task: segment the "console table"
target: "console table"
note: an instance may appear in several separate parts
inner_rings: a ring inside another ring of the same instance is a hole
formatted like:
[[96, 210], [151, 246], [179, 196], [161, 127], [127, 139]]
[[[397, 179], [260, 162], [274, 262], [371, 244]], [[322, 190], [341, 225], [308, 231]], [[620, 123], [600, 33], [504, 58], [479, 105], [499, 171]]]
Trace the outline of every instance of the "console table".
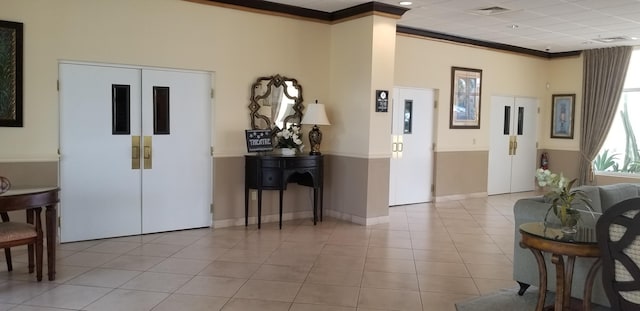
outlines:
[[317, 222], [318, 218], [318, 204], [320, 208], [320, 221], [322, 221], [323, 198], [323, 155], [309, 155], [305, 154], [290, 156], [286, 156], [274, 154], [268, 154], [264, 155], [245, 155], [245, 226], [248, 226], [249, 190], [256, 189], [258, 193], [258, 228], [261, 228], [262, 190], [279, 190], [279, 225], [282, 229], [283, 193], [289, 182], [294, 182], [301, 185], [313, 188], [313, 214], [314, 226]]

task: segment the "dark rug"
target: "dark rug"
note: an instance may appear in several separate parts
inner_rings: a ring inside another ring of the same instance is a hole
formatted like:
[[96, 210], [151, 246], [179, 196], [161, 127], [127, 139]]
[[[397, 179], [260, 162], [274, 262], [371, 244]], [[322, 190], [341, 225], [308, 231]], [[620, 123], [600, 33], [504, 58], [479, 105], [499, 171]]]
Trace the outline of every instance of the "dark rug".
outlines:
[[[502, 289], [494, 293], [461, 301], [456, 303], [456, 309], [459, 311], [473, 311], [496, 310], [534, 310], [537, 302], [538, 294], [538, 289], [532, 286], [527, 290], [523, 296], [517, 295], [518, 287], [507, 289]], [[552, 305], [555, 298], [555, 293], [549, 292], [546, 297], [546, 305]], [[592, 311], [610, 311], [611, 309], [603, 306], [592, 304]]]

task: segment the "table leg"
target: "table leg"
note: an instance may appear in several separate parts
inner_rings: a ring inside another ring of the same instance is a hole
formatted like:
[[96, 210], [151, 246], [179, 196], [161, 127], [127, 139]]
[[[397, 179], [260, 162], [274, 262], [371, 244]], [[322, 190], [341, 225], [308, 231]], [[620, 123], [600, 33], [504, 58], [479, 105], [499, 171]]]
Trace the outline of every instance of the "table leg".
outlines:
[[564, 286], [563, 309], [568, 310], [571, 304], [571, 297], [572, 283], [573, 273], [575, 261], [575, 256], [567, 256], [567, 262], [565, 266], [565, 275]]
[[590, 269], [588, 273], [587, 278], [585, 284], [583, 300], [583, 311], [591, 311], [591, 299], [594, 281], [596, 276], [596, 272], [598, 271], [601, 266], [602, 262], [600, 257], [594, 263]]
[[282, 222], [283, 206], [283, 191], [281, 188], [279, 191], [279, 227], [281, 230], [282, 226]]
[[556, 268], [556, 293], [555, 306], [555, 310], [563, 310], [564, 306], [563, 302], [566, 295], [565, 280], [565, 268], [563, 256], [555, 254], [553, 254], [551, 258], [551, 262], [555, 264]]
[[55, 250], [56, 246], [57, 227], [56, 223], [57, 221], [57, 217], [56, 204], [46, 206], [46, 210], [45, 214], [46, 220], [46, 228], [47, 250], [47, 257], [48, 277], [50, 281], [55, 280], [56, 270], [55, 272], [56, 258]]
[[[28, 272], [33, 274], [35, 265], [34, 264], [34, 258], [35, 260], [34, 253], [35, 249], [33, 244], [29, 244], [27, 247], [28, 251]], [[27, 209], [26, 212], [26, 222], [29, 224], [34, 225], [34, 209]]]
[[[539, 276], [539, 291], [538, 300], [536, 306], [536, 311], [543, 311], [544, 305], [546, 298], [547, 278], [547, 274], [546, 265], [542, 253], [538, 250], [533, 249], [529, 248], [535, 257], [538, 264]], [[526, 248], [528, 247], [522, 244], [521, 243], [521, 247]]]
[[257, 221], [258, 225], [258, 229], [262, 228], [261, 227], [261, 218], [262, 200], [262, 190], [260, 189], [258, 189], [258, 217]]
[[318, 215], [317, 217], [318, 197], [318, 188], [314, 188], [313, 193], [313, 217], [314, 225], [318, 224], [317, 223]]
[[245, 187], [245, 223], [245, 227], [248, 226], [248, 215], [249, 203], [248, 205], [249, 197], [249, 188], [247, 187]]
[[323, 219], [323, 197], [324, 191], [323, 193], [323, 189], [322, 185], [319, 189], [320, 193], [320, 220], [322, 223]]

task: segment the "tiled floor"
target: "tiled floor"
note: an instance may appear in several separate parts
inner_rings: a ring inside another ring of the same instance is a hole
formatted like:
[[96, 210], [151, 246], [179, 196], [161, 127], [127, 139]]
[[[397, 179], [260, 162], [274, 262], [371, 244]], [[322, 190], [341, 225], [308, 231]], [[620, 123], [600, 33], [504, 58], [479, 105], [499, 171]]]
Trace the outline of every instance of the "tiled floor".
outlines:
[[410, 205], [390, 208], [390, 223], [366, 227], [329, 218], [315, 226], [307, 219], [285, 222], [282, 230], [278, 230], [276, 224], [265, 224], [260, 231], [254, 226], [217, 229], [203, 229], [65, 244], [58, 246], [58, 271], [56, 281], [35, 282], [35, 276], [26, 273], [26, 255], [24, 249], [14, 250], [14, 272], [8, 273], [4, 262], [0, 262], [0, 310], [28, 311], [61, 310], [287, 310], [295, 311], [314, 310], [340, 311], [345, 310], [455, 310], [453, 302], [515, 285], [511, 279], [513, 242], [513, 203], [525, 193], [429, 204]]

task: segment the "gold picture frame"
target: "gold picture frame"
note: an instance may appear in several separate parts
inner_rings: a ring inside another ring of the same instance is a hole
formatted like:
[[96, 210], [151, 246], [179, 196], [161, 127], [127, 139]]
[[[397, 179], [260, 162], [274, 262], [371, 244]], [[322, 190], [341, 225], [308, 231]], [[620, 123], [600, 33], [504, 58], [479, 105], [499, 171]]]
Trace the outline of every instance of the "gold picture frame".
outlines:
[[23, 55], [23, 24], [21, 23], [6, 21], [0, 21], [0, 126], [9, 127], [23, 127], [22, 89]]
[[449, 129], [480, 129], [481, 105], [481, 90], [482, 70], [462, 67], [452, 67], [451, 72], [451, 95], [450, 118]]

